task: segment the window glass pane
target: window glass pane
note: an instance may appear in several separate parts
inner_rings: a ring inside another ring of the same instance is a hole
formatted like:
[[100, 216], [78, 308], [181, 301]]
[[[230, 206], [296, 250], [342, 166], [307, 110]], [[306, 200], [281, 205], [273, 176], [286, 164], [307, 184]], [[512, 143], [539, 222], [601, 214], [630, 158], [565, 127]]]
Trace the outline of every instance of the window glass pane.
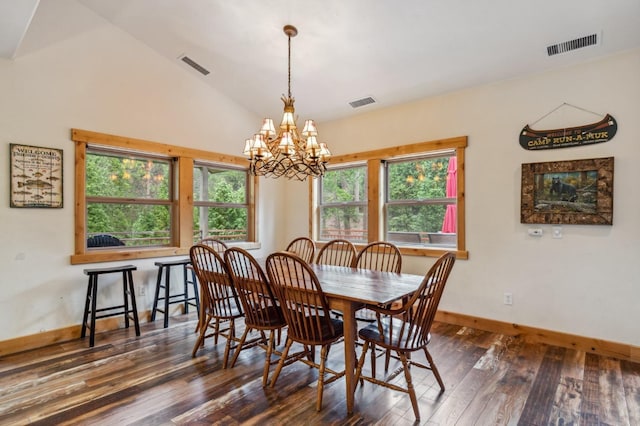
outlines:
[[455, 232], [442, 232], [443, 223], [448, 208], [453, 207], [441, 204], [430, 204], [414, 205], [396, 204], [387, 206], [387, 240], [399, 244], [431, 244], [452, 247], [456, 247], [456, 236]]
[[[214, 237], [226, 241], [246, 241], [248, 237], [248, 208], [244, 207], [194, 207], [194, 242], [206, 237]], [[200, 227], [200, 213], [206, 218], [206, 222], [205, 226]]]
[[244, 170], [237, 170], [221, 168], [214, 165], [197, 164], [194, 169], [194, 188], [195, 206], [193, 215], [194, 221], [194, 242], [206, 237], [214, 237], [226, 241], [246, 241], [248, 237], [248, 219], [249, 215], [248, 194], [248, 172]]
[[407, 161], [393, 162], [387, 163], [386, 239], [399, 245], [433, 245], [447, 247], [456, 247], [457, 207], [457, 160], [455, 156], [443, 156], [414, 159]]
[[221, 240], [247, 240], [247, 208], [223, 208], [217, 207], [215, 208], [209, 207], [208, 212], [209, 235], [213, 236], [222, 237]]
[[170, 225], [171, 221], [169, 205], [156, 205], [89, 202], [87, 206], [88, 213], [87, 218], [87, 238], [97, 235], [106, 234], [118, 238], [127, 246], [146, 246], [169, 245], [171, 240], [171, 234]]
[[195, 201], [200, 201], [206, 199], [206, 193], [203, 197], [202, 191], [203, 185], [203, 173], [201, 167], [194, 167], [193, 174], [193, 196]]
[[367, 240], [366, 211], [366, 206], [341, 206], [337, 207], [322, 207], [320, 210], [320, 229], [319, 236], [320, 240], [329, 240], [339, 238], [346, 239], [355, 242], [364, 242]]
[[347, 239], [353, 242], [366, 242], [367, 238], [367, 171], [366, 166], [353, 166], [328, 170], [320, 181], [320, 220], [318, 224], [318, 238], [325, 241], [337, 238]]
[[449, 161], [451, 157], [446, 156], [444, 157], [435, 157], [409, 161], [389, 163], [387, 168], [388, 176], [387, 175], [388, 189], [387, 198], [389, 201], [400, 200], [422, 200], [436, 198], [456, 197], [455, 193], [451, 195], [447, 194], [447, 182]]
[[99, 153], [88, 153], [86, 160], [86, 196], [94, 197], [136, 198], [169, 200], [170, 162], [165, 160], [135, 158]]
[[321, 204], [344, 202], [361, 202], [366, 201], [366, 167], [362, 166], [360, 167], [353, 167], [340, 169], [328, 170], [322, 178], [322, 197]]
[[226, 170], [214, 169], [208, 168], [208, 201], [223, 203], [246, 203], [247, 181], [247, 172], [239, 170]]

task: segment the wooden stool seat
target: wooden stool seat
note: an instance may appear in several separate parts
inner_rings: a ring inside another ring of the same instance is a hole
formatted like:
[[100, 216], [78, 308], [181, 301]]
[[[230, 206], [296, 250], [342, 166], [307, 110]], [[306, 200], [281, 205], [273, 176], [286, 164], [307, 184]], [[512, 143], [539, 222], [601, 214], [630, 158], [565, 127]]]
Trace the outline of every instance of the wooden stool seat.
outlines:
[[[132, 273], [137, 267], [133, 265], [124, 265], [119, 266], [100, 268], [84, 269], [84, 274], [89, 276], [81, 334], [81, 338], [85, 338], [87, 327], [90, 331], [90, 347], [93, 347], [95, 342], [95, 323], [97, 319], [119, 315], [124, 315], [125, 323], [125, 328], [129, 327], [130, 313], [135, 326], [136, 336], [140, 336], [140, 329]], [[123, 304], [105, 307], [101, 308], [97, 308], [97, 300], [98, 278], [101, 274], [122, 273], [123, 279]]]
[[[194, 271], [190, 266], [191, 262], [190, 258], [177, 259], [179, 260], [160, 261], [154, 263], [158, 267], [158, 271], [154, 298], [154, 302], [150, 321], [155, 321], [157, 312], [161, 312], [164, 316], [164, 328], [168, 328], [169, 312], [169, 305], [177, 303], [184, 303], [184, 313], [188, 313], [190, 305], [195, 307], [199, 317], [200, 313], [199, 293]], [[182, 266], [183, 272], [183, 292], [171, 295], [170, 288], [171, 266]], [[188, 288], [188, 284], [193, 284], [194, 295], [190, 298]], [[164, 301], [162, 309], [157, 306], [160, 301]], [[192, 279], [188, 280], [188, 270], [190, 270]], [[164, 284], [162, 283], [163, 270], [165, 275]], [[161, 294], [161, 288], [165, 291]]]

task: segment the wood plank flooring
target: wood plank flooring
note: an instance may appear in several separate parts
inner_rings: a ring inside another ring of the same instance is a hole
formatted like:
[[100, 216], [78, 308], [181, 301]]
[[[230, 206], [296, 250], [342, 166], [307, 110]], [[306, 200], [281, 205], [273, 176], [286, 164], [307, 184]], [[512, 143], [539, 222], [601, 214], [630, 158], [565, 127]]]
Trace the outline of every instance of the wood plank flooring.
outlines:
[[[163, 329], [160, 322], [142, 324], [142, 337], [136, 338], [132, 328], [97, 334], [94, 349], [80, 339], [0, 358], [0, 425], [171, 425], [175, 424], [344, 425], [563, 425], [640, 425], [640, 364], [603, 357], [570, 349], [526, 342], [521, 339], [442, 323], [435, 323], [430, 349], [448, 389], [442, 395], [431, 372], [417, 368], [412, 369], [422, 420], [415, 422], [408, 395], [367, 383], [357, 388], [355, 414], [346, 415], [343, 378], [325, 387], [323, 411], [315, 412], [317, 371], [298, 362], [284, 368], [275, 388], [262, 388], [261, 383], [264, 352], [258, 348], [243, 350], [234, 369], [221, 369], [224, 340], [214, 346], [210, 338], [194, 359], [190, 355], [196, 339], [194, 332], [196, 317], [192, 315], [172, 317], [169, 329]], [[339, 344], [332, 348], [328, 365], [335, 369], [343, 369], [343, 353]], [[378, 375], [383, 372], [383, 364], [378, 364]], [[395, 379], [404, 385], [403, 375]]]

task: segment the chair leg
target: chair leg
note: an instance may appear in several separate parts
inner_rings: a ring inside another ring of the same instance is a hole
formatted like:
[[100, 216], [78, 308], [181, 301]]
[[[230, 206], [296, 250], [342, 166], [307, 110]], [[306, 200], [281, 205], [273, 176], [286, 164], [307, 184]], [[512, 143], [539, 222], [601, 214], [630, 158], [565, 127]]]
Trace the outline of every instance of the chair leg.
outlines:
[[265, 362], [263, 372], [262, 387], [266, 387], [267, 383], [269, 370], [271, 363], [271, 357], [273, 350], [274, 343], [275, 339], [274, 330], [270, 330], [269, 337], [266, 349]]
[[387, 372], [389, 367], [391, 356], [391, 351], [390, 349], [386, 349], [385, 352], [385, 372]]
[[274, 387], [280, 373], [280, 372], [284, 365], [284, 363], [288, 355], [288, 353], [293, 342], [294, 341], [287, 337], [286, 344], [281, 356], [277, 367], [272, 378], [270, 386], [272, 388]]
[[[216, 319], [214, 329], [215, 330], [214, 333], [213, 338], [214, 336], [214, 345], [217, 345], [220, 328], [220, 320], [218, 319]], [[205, 328], [206, 330], [207, 326], [205, 323]]]
[[371, 343], [371, 374], [373, 378], [376, 378], [376, 348], [375, 343]]
[[[314, 363], [315, 363], [315, 346], [311, 345], [308, 350], [309, 350], [308, 355], [308, 360]], [[305, 345], [305, 350], [307, 350], [307, 348]]]
[[408, 361], [405, 353], [399, 352], [399, 356], [402, 363], [406, 381], [407, 383], [407, 390], [409, 394], [413, 409], [416, 420], [420, 420], [420, 417], [418, 405], [414, 387], [412, 381], [411, 373], [409, 369], [409, 361]]
[[320, 356], [321, 358], [319, 368], [317, 388], [317, 398], [316, 411], [321, 411], [322, 405], [324, 382], [325, 366], [329, 351], [328, 348], [329, 345], [324, 345], [321, 347]]
[[440, 386], [442, 392], [446, 391], [445, 390], [445, 386], [437, 368], [430, 353], [428, 351], [426, 347], [424, 347], [424, 352], [427, 359], [430, 365], [430, 367]]
[[[204, 340], [206, 332], [208, 327], [204, 325], [200, 327], [199, 335], [192, 352], [192, 357], [195, 357], [196, 355], [197, 350], [204, 344]], [[212, 319], [208, 316], [204, 319], [206, 320], [206, 325]]]
[[355, 376], [354, 382], [357, 383], [359, 379], [361, 385], [363, 385], [363, 381], [361, 378], [362, 368], [364, 364], [367, 352], [369, 348], [369, 342], [365, 341], [363, 345], [363, 347], [361, 355], [358, 361]]
[[246, 340], [246, 338], [251, 329], [250, 327], [245, 327], [245, 330], [242, 335], [238, 344], [235, 349], [234, 354], [229, 368], [233, 368], [236, 362], [240, 352]]
[[232, 343], [235, 339], [235, 323], [234, 319], [230, 319], [229, 322], [229, 333], [225, 347], [223, 362], [223, 369], [227, 368], [228, 359], [231, 346]]

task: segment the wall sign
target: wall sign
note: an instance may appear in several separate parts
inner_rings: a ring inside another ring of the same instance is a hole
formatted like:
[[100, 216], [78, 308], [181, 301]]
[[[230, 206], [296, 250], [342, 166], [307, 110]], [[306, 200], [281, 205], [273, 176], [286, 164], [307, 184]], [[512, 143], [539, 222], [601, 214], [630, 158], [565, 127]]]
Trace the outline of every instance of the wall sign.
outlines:
[[607, 114], [601, 121], [586, 125], [569, 128], [549, 130], [534, 130], [527, 124], [520, 133], [519, 139], [521, 147], [527, 150], [535, 150], [561, 148], [595, 144], [609, 141], [614, 137], [617, 131], [617, 124], [613, 116]]
[[62, 174], [63, 162], [63, 151], [59, 149], [46, 148], [26, 145], [10, 144], [10, 207], [25, 208], [63, 208]]

